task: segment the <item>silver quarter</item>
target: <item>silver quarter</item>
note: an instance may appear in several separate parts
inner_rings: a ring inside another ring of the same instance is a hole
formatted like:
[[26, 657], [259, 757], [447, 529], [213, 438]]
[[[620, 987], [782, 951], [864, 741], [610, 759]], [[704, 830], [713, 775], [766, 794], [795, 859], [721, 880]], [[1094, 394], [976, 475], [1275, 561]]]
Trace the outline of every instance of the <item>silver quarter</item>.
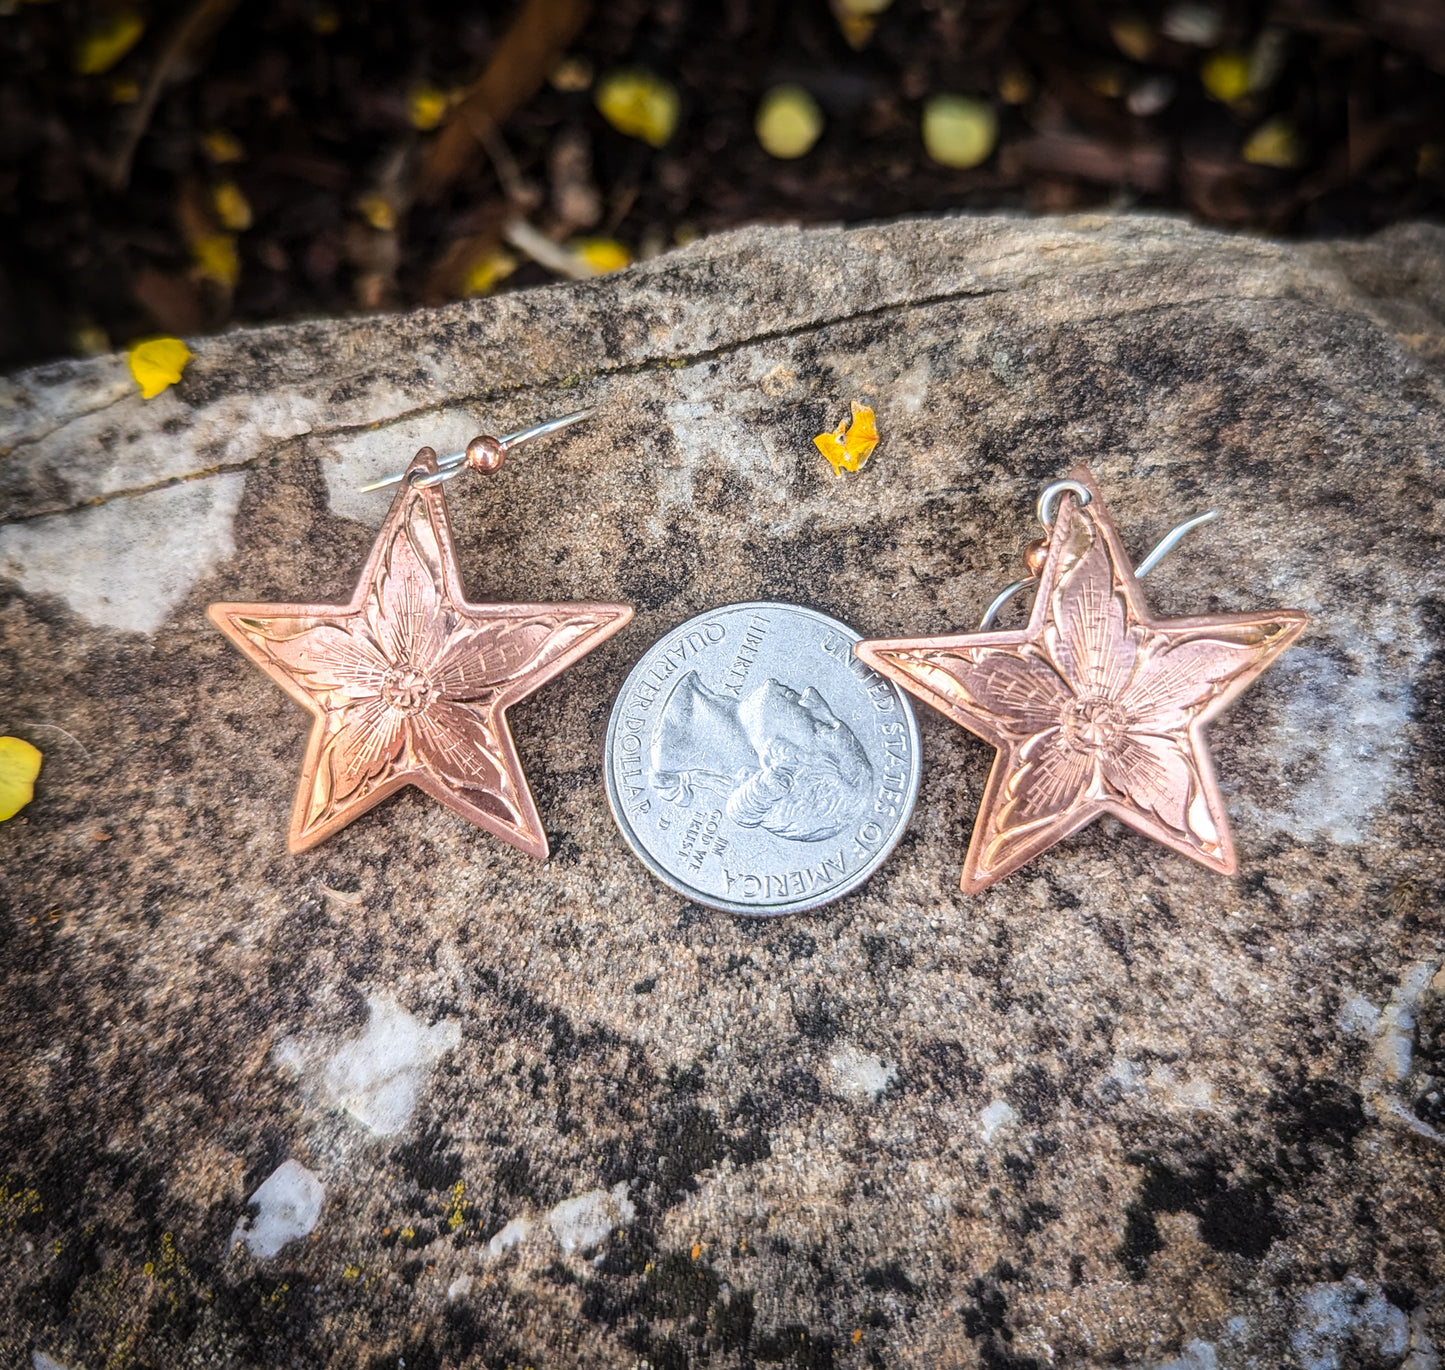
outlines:
[[690, 619], [657, 642], [633, 668], [614, 705], [607, 732], [604, 765], [608, 802], [629, 845], [655, 876], [697, 903], [746, 915], [774, 915], [816, 908], [857, 888], [881, 865], [904, 831], [916, 798], [920, 773], [917, 723], [905, 694], [852, 656], [859, 634], [820, 612], [781, 603], [754, 602], [725, 606]]

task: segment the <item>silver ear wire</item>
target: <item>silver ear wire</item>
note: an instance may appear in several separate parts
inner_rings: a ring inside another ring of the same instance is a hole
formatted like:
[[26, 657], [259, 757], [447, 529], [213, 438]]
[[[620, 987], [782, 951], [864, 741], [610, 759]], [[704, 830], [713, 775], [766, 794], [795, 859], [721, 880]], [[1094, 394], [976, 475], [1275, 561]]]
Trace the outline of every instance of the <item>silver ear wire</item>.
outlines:
[[1051, 483], [1041, 493], [1036, 505], [1037, 518], [1042, 527], [1047, 531], [1052, 527], [1058, 500], [1066, 493], [1073, 493], [1078, 500], [1080, 507], [1087, 505], [1093, 497], [1088, 488], [1078, 481], [1067, 479]]
[[1134, 571], [1135, 579], [1144, 578], [1178, 543], [1191, 530], [1218, 517], [1217, 511], [1208, 511], [1178, 525], [1158, 543]]
[[[1160, 540], [1134, 571], [1135, 578], [1140, 580], [1159, 564], [1191, 530], [1217, 518], [1217, 511], [1208, 511], [1178, 525]], [[1081, 505], [1089, 502], [1089, 492], [1077, 482], [1061, 481], [1048, 486], [1039, 499], [1037, 508], [1040, 522], [1046, 529], [1050, 528], [1058, 499], [1066, 492], [1075, 493]], [[1035, 583], [1036, 577], [1030, 577], [1008, 585], [990, 604], [979, 622], [979, 631], [986, 631], [992, 627], [999, 613], [1012, 598], [1022, 590]]]
[[[594, 412], [593, 407], [582, 410], [514, 432], [495, 440], [504, 451], [534, 439], [546, 436], [583, 420]], [[414, 484], [424, 487], [440, 484], [466, 469], [468, 453], [463, 451], [438, 458], [438, 472], [416, 478]], [[368, 492], [398, 484], [406, 477], [404, 472], [361, 485], [360, 492]]]
[[1005, 588], [989, 605], [979, 623], [979, 631], [986, 631], [992, 627], [998, 614], [1017, 593], [1034, 583], [1034, 578], [1030, 577], [1013, 583]]

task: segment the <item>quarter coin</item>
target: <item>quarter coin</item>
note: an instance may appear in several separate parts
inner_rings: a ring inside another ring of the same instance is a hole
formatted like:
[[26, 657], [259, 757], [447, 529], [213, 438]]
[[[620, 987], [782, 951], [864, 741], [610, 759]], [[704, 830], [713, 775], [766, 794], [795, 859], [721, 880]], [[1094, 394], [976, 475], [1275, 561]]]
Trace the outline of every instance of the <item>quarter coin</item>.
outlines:
[[857, 888], [880, 866], [904, 831], [916, 798], [920, 773], [917, 723], [906, 695], [851, 654], [860, 635], [830, 616], [783, 603], [751, 602], [722, 607], [691, 619], [659, 640], [632, 669], [613, 707], [606, 738], [605, 781], [612, 812], [632, 850], [657, 877], [696, 903], [747, 915], [776, 915], [819, 907]]

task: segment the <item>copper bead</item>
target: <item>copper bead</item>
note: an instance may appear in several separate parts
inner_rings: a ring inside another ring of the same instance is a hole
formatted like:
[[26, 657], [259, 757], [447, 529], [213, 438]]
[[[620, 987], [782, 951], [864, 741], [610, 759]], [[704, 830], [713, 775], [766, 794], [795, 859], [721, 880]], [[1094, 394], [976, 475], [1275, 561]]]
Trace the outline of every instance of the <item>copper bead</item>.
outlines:
[[494, 473], [502, 466], [505, 456], [506, 450], [497, 438], [483, 435], [475, 437], [468, 443], [465, 453], [465, 461], [467, 466], [474, 471], [486, 474]]

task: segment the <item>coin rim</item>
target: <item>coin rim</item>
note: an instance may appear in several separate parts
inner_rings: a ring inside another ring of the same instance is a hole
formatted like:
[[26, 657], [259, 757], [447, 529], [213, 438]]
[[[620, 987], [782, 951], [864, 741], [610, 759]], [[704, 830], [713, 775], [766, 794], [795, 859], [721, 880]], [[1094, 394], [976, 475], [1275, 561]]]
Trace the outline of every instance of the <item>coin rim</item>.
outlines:
[[889, 841], [847, 882], [831, 888], [820, 897], [770, 905], [740, 904], [694, 889], [664, 867], [647, 851], [624, 816], [610, 762], [622, 704], [634, 679], [655, 648], [665, 640], [719, 614], [743, 610], [775, 610], [807, 616], [845, 634], [853, 645], [865, 639], [848, 625], [819, 610], [778, 601], [743, 601], [707, 609], [660, 635], [640, 654], [619, 690], [610, 712], [603, 753], [604, 783], [610, 812], [630, 850], [659, 881], [694, 902], [713, 909], [751, 917], [773, 917], [818, 909], [855, 891], [881, 867], [902, 837], [911, 820], [921, 782], [922, 764], [920, 735], [915, 714], [907, 694], [894, 683], [873, 671], [892, 691], [901, 704], [915, 759], [904, 810]]

